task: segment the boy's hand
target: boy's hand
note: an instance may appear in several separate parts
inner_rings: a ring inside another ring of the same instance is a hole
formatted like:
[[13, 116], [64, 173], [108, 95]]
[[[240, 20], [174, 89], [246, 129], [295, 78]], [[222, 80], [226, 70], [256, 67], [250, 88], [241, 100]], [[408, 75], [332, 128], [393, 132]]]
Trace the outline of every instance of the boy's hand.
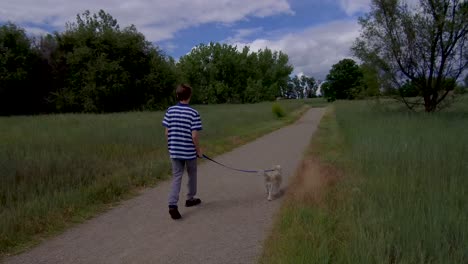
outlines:
[[193, 142], [195, 146], [197, 155], [197, 157], [202, 158], [203, 156], [201, 148], [200, 149], [199, 144], [198, 131], [194, 130], [193, 132], [192, 130], [192, 136]]

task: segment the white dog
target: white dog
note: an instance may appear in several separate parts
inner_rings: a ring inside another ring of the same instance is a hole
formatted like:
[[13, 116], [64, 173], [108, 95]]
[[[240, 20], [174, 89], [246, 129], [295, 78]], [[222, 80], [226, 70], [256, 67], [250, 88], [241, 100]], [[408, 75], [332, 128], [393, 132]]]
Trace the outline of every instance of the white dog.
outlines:
[[282, 182], [281, 167], [280, 165], [276, 165], [272, 170], [268, 171], [262, 171], [261, 173], [263, 174], [265, 182], [266, 192], [268, 196], [268, 200], [270, 201], [279, 194], [281, 182]]

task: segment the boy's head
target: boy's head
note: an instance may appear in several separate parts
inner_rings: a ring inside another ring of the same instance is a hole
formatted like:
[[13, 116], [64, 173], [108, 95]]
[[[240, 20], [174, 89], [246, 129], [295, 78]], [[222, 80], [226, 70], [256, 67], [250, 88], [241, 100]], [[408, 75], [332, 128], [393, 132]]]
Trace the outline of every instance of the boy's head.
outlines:
[[192, 92], [192, 88], [189, 86], [184, 84], [180, 84], [177, 88], [176, 90], [176, 94], [177, 100], [181, 101], [185, 101], [190, 99], [191, 97]]

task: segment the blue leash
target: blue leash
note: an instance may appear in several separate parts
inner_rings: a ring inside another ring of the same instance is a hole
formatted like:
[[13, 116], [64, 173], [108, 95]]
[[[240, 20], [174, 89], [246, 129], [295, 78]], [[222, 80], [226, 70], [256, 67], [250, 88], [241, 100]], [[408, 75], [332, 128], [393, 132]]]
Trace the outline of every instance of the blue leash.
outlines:
[[271, 169], [269, 170], [246, 170], [233, 168], [218, 162], [207, 156], [203, 154], [202, 157], [215, 163], [226, 168], [236, 171], [247, 173], [255, 173], [264, 172], [275, 171]]

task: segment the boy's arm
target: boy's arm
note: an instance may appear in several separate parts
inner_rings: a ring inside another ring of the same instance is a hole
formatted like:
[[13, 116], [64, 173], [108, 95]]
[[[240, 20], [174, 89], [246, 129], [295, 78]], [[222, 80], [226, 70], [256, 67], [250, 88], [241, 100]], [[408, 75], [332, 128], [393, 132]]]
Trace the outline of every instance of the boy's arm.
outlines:
[[198, 132], [197, 130], [193, 130], [192, 133], [192, 139], [196, 149], [197, 155], [198, 157], [202, 157], [202, 155], [203, 155], [199, 146], [199, 137]]
[[169, 128], [165, 127], [165, 133], [166, 141], [168, 141], [168, 129]]

